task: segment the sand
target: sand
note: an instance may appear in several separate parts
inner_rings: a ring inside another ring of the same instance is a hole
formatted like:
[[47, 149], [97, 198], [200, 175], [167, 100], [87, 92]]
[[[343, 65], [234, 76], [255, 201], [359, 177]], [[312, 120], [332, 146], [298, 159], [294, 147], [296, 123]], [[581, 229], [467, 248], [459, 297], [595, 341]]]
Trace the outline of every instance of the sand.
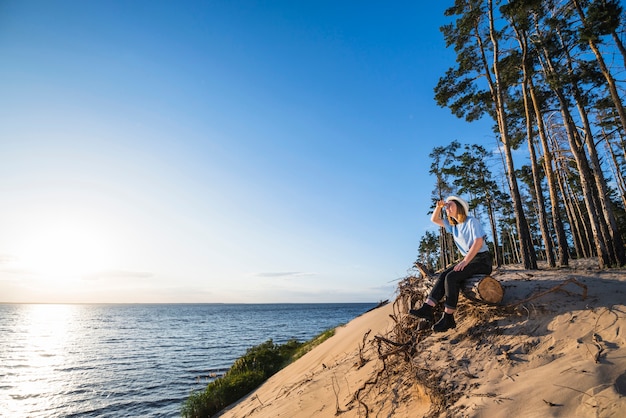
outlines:
[[[409, 301], [400, 293], [395, 301], [369, 312], [338, 328], [335, 335], [271, 378], [263, 385], [219, 416], [226, 417], [490, 417], [626, 417], [626, 269], [598, 269], [594, 260], [577, 260], [565, 269], [524, 270], [518, 266], [506, 266], [493, 274], [505, 287], [503, 306], [493, 307], [473, 303], [462, 297], [456, 317], [457, 328], [437, 335], [420, 326], [421, 322], [407, 315]], [[558, 290], [547, 292], [559, 285], [564, 285]]]

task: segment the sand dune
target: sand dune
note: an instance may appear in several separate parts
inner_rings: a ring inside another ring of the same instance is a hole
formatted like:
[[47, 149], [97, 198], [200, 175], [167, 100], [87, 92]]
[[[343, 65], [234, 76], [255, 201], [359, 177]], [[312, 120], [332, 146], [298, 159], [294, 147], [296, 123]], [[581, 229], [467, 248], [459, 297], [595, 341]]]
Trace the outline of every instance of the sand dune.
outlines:
[[[456, 329], [440, 334], [420, 329], [420, 322], [406, 315], [408, 300], [402, 298], [365, 314], [338, 329], [334, 336], [268, 380], [265, 384], [223, 413], [221, 417], [414, 417], [437, 416], [466, 417], [624, 417], [626, 413], [626, 269], [598, 270], [594, 260], [582, 260], [565, 269], [546, 269], [530, 271], [509, 265], [493, 274], [505, 286], [505, 298], [501, 307], [480, 306], [461, 298]], [[564, 283], [561, 289], [544, 293]]]

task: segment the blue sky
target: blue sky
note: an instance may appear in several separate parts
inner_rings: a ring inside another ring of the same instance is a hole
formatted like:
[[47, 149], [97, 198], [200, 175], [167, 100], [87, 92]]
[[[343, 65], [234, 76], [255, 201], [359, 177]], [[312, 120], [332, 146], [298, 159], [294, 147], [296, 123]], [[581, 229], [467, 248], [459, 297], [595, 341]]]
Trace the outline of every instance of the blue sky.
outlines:
[[452, 2], [263, 1], [3, 1], [0, 5], [0, 263], [0, 302], [372, 302], [393, 297], [396, 284], [415, 260], [420, 237], [430, 228], [429, 209], [434, 180], [428, 173], [431, 149], [455, 141], [497, 146], [488, 121], [468, 125], [434, 103], [433, 89], [439, 77], [454, 63], [454, 52], [446, 49], [438, 28], [447, 21], [442, 12]]

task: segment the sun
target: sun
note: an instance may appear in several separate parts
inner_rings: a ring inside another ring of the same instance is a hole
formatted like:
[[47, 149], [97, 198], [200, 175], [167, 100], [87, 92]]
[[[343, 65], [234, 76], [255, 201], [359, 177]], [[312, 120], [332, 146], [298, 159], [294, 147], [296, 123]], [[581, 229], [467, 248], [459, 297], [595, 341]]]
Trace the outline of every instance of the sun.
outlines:
[[87, 275], [97, 273], [109, 267], [112, 260], [112, 247], [107, 233], [103, 228], [94, 223], [76, 219], [56, 219], [30, 228], [22, 237], [17, 257], [19, 263], [23, 269], [36, 275], [41, 278], [52, 279], [57, 282], [83, 278]]

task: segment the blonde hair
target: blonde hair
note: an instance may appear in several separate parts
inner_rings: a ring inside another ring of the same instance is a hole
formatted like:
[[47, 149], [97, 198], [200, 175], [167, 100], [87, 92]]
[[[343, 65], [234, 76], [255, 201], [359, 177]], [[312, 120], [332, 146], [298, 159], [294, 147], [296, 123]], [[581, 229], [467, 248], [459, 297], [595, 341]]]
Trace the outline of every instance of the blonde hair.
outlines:
[[467, 218], [467, 214], [464, 207], [461, 203], [454, 199], [450, 199], [455, 202], [457, 208], [457, 212], [456, 219], [452, 217], [449, 214], [447, 217], [450, 224], [454, 226], [455, 225], [465, 222]]

